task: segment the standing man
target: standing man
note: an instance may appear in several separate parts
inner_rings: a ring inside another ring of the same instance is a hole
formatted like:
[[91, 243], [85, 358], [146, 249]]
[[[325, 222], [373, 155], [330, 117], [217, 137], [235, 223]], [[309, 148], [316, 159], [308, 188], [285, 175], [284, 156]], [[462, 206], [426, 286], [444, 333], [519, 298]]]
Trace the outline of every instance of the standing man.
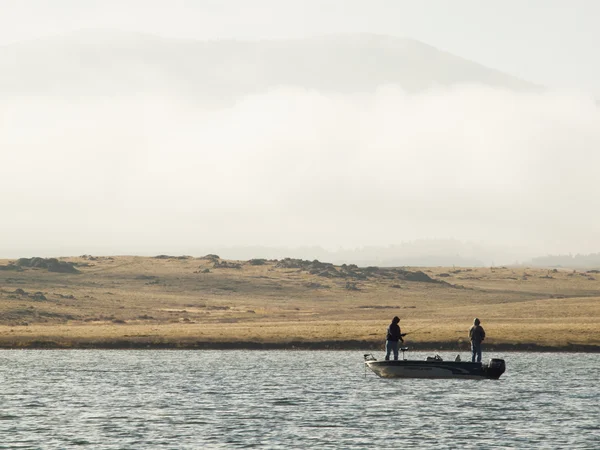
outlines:
[[399, 341], [403, 343], [403, 337], [406, 334], [401, 334], [401, 330], [399, 326], [400, 321], [399, 317], [395, 316], [392, 321], [388, 328], [387, 332], [386, 343], [386, 353], [385, 360], [389, 360], [392, 350], [394, 354], [394, 360], [398, 360], [399, 346]]
[[482, 341], [485, 339], [485, 332], [483, 328], [480, 324], [481, 323], [479, 319], [475, 317], [473, 326], [469, 329], [469, 337], [471, 342], [472, 358], [472, 362], [481, 362], [482, 355], [481, 346]]

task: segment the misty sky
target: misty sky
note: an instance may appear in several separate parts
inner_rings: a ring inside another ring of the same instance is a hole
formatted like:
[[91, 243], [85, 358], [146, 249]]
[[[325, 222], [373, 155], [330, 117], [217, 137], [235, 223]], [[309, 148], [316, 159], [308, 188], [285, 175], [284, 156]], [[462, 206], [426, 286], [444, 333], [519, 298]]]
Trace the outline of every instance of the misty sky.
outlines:
[[[401, 85], [385, 83], [367, 92], [329, 92], [298, 85], [275, 85], [239, 96], [223, 107], [215, 108], [193, 102], [170, 73], [135, 68], [153, 88], [137, 95], [122, 92], [106, 97], [94, 91], [72, 94], [7, 92], [0, 87], [0, 196], [2, 207], [0, 257], [93, 254], [126, 254], [191, 253], [196, 249], [243, 245], [351, 247], [394, 244], [424, 238], [449, 238], [519, 249], [515, 254], [582, 253], [600, 252], [600, 191], [597, 187], [600, 141], [600, 59], [598, 55], [600, 3], [593, 1], [318, 1], [52, 1], [0, 0], [0, 45], [18, 50], [0, 54], [0, 67], [16, 68], [15, 78], [33, 79], [16, 56], [2, 61], [2, 55], [46, 55], [51, 36], [66, 35], [64, 48], [78, 44], [68, 41], [76, 30], [99, 29], [141, 32], [185, 40], [306, 38], [325, 34], [366, 32], [415, 39], [460, 57], [549, 88], [542, 92], [518, 92], [477, 83], [436, 87], [423, 92], [409, 92]], [[52, 69], [72, 73], [71, 49], [64, 60], [48, 61]], [[250, 87], [254, 73], [250, 62], [247, 80]], [[43, 71], [34, 74], [36, 80], [45, 78]]]
[[196, 0], [0, 0], [0, 44], [25, 40], [89, 28], [109, 28], [147, 32], [164, 36], [200, 39], [238, 38], [243, 39], [301, 37], [332, 33], [369, 32], [416, 39], [438, 48], [525, 79], [555, 87], [586, 90], [600, 97], [600, 59], [598, 55], [600, 3], [594, 0], [515, 0], [493, 1], [467, 0], [375, 0], [366, 2], [362, 0]]

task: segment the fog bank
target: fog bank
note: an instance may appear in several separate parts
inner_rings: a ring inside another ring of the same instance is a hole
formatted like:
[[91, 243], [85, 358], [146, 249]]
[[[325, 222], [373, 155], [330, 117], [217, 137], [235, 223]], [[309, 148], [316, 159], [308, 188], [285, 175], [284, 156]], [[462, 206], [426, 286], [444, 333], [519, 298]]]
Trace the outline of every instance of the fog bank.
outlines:
[[233, 245], [355, 247], [395, 244], [417, 239], [448, 238], [528, 249], [532, 255], [575, 252], [589, 253], [599, 250], [600, 191], [595, 183], [600, 161], [600, 111], [593, 99], [577, 93], [559, 92], [522, 93], [479, 85], [443, 86], [409, 94], [398, 85], [387, 84], [365, 93], [333, 93], [282, 85], [238, 98], [229, 107], [206, 108], [168, 89], [135, 95], [69, 97], [5, 95], [0, 104], [0, 186], [3, 210], [0, 232], [6, 239], [2, 256], [21, 256], [62, 249], [61, 254], [101, 253], [105, 254], [179, 252], [186, 253], [186, 249]]

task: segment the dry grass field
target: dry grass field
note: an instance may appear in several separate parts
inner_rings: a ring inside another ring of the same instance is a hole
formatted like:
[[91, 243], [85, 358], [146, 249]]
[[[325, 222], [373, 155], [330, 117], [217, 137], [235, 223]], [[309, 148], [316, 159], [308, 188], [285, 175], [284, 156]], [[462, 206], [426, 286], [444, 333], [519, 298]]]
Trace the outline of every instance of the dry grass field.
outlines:
[[72, 347], [278, 348], [382, 348], [387, 326], [394, 315], [399, 315], [407, 345], [414, 348], [468, 348], [467, 331], [476, 316], [480, 318], [488, 336], [484, 344], [489, 349], [529, 349], [600, 350], [600, 274], [595, 271], [545, 270], [519, 267], [471, 268], [360, 268], [294, 260], [266, 261], [224, 261], [217, 258], [116, 256], [60, 258], [61, 265], [45, 266], [47, 260], [30, 261], [0, 260], [0, 347]]

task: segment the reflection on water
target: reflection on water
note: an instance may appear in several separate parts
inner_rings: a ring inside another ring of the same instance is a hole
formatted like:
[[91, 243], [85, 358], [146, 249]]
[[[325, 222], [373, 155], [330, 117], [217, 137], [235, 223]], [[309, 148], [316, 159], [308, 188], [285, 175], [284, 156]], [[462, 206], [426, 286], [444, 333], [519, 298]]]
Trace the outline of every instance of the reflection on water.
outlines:
[[[280, 448], [541, 448], [600, 448], [600, 417], [597, 354], [536, 354], [514, 353], [483, 355], [507, 359], [507, 371], [500, 380], [384, 380], [364, 371], [361, 352], [297, 351], [214, 351], [0, 350], [0, 449], [85, 447], [97, 449], [182, 449], [247, 447]], [[415, 353], [412, 358], [425, 359], [426, 353]], [[448, 360], [457, 354], [440, 354]]]

